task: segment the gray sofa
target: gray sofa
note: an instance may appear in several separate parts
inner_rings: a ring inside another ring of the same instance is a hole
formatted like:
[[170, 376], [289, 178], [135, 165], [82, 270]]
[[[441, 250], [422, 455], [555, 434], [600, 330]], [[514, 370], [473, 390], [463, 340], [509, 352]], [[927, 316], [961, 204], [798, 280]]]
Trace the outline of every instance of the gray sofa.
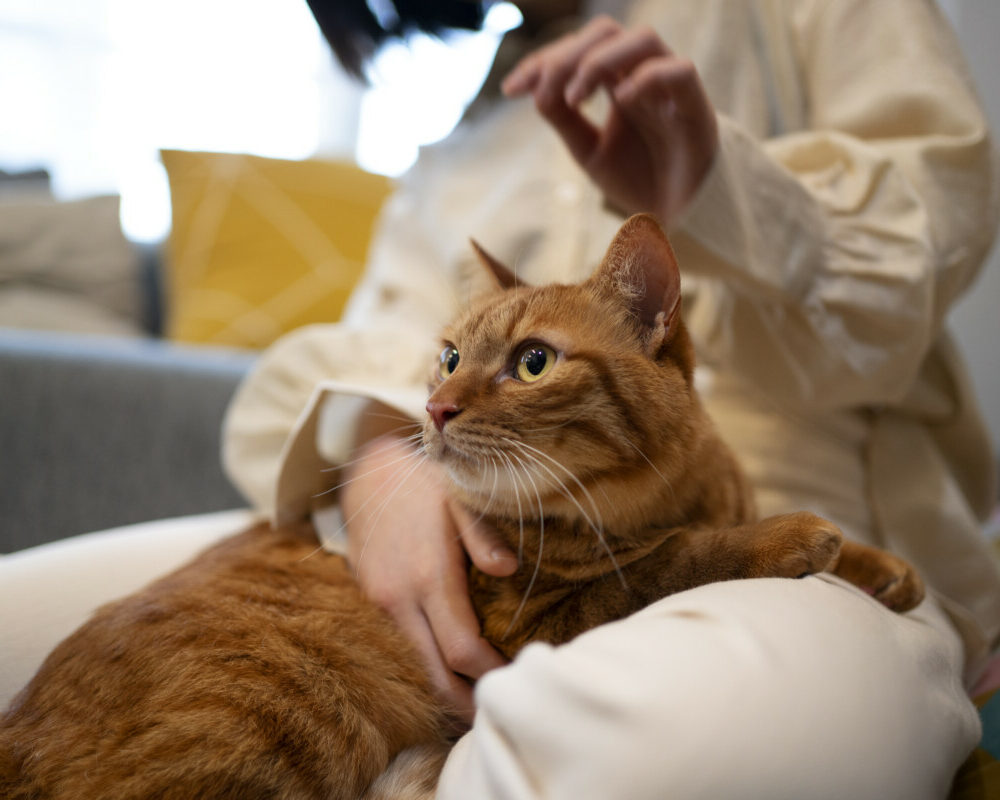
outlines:
[[227, 402], [254, 359], [251, 353], [204, 347], [185, 347], [148, 339], [49, 333], [0, 328], [0, 554], [92, 530], [158, 518], [240, 507], [245, 503], [222, 473], [219, 456], [220, 428]]

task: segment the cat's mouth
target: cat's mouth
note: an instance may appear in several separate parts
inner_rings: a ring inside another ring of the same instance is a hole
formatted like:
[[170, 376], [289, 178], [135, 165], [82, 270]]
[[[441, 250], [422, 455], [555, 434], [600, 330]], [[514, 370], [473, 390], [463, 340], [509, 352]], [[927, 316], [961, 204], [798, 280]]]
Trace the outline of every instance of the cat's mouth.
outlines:
[[510, 449], [502, 443], [477, 441], [471, 444], [447, 426], [441, 431], [430, 425], [424, 430], [424, 449], [429, 458], [442, 465], [455, 485], [473, 497], [479, 497], [487, 507], [521, 513], [521, 508], [539, 504], [553, 489], [554, 470], [537, 466], [539, 458], [527, 457], [515, 447]]
[[424, 451], [433, 460], [445, 467], [453, 481], [465, 490], [476, 493], [482, 491], [487, 484], [494, 485], [497, 472], [497, 459], [477, 450], [471, 450], [463, 446], [461, 437], [450, 432], [447, 426], [441, 432], [430, 425], [424, 431]]
[[425, 450], [431, 459], [441, 464], [446, 470], [451, 480], [459, 487], [469, 492], [478, 493], [484, 485], [484, 475], [486, 471], [484, 460], [463, 451], [448, 441], [448, 437], [443, 434], [439, 434], [432, 437], [425, 437]]
[[461, 461], [472, 462], [472, 457], [456, 447], [447, 432], [436, 430], [433, 425], [427, 423], [423, 432], [423, 442], [424, 450], [431, 459], [446, 465], [452, 461]]
[[490, 442], [481, 442], [477, 436], [468, 436], [463, 432], [454, 432], [450, 425], [439, 431], [431, 425], [425, 428], [423, 436], [425, 452], [434, 460], [449, 466], [457, 466], [469, 471], [478, 472], [490, 471], [498, 460], [496, 453], [499, 449]]

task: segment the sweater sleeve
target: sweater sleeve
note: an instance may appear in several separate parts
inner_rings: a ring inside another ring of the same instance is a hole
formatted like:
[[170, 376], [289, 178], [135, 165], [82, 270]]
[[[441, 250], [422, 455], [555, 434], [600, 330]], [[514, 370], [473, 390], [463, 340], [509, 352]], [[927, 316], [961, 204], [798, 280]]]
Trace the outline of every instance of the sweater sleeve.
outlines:
[[994, 159], [985, 120], [945, 20], [929, 0], [800, 2], [790, 22], [809, 128], [761, 142], [728, 118], [720, 117], [720, 150], [711, 172], [674, 232], [681, 263], [701, 279], [712, 301], [693, 311], [694, 329], [705, 361], [737, 372], [772, 395], [826, 408], [899, 402], [911, 386], [952, 302], [971, 283], [993, 238], [998, 210]]
[[557, 800], [589, 797], [616, 798], [877, 797], [942, 798], [978, 732], [975, 714], [956, 674], [961, 671], [962, 649], [940, 611], [930, 600], [911, 615], [889, 614], [870, 597], [830, 576], [814, 576], [798, 581], [775, 579], [719, 582], [672, 595], [627, 618], [592, 629], [560, 648], [531, 643], [511, 664], [481, 677], [476, 689], [477, 713], [473, 727], [450, 754], [438, 785], [437, 800]]

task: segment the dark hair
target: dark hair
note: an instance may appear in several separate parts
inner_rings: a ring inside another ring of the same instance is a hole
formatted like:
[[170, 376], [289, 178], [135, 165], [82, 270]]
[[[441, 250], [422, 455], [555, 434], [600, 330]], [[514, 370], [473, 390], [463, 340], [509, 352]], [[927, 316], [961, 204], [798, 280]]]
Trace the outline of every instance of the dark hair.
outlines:
[[388, 19], [380, 20], [364, 0], [306, 0], [322, 32], [342, 66], [352, 75], [363, 78], [363, 65], [387, 39], [405, 36], [414, 31], [438, 34], [448, 29], [478, 30], [483, 22], [486, 3], [463, 0], [383, 0], [383, 5], [393, 13], [385, 15]]

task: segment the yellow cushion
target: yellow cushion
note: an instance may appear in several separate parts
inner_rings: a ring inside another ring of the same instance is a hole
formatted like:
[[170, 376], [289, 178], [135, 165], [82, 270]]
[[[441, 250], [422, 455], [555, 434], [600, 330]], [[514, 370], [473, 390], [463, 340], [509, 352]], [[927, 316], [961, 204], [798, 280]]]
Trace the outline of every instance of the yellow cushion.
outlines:
[[317, 160], [290, 161], [243, 155], [179, 151], [160, 152], [169, 178], [173, 219], [166, 255], [166, 335], [177, 340], [254, 348], [263, 347], [287, 331], [308, 323], [336, 321], [363, 267], [375, 217], [391, 186], [390, 179], [370, 174], [348, 163]]

